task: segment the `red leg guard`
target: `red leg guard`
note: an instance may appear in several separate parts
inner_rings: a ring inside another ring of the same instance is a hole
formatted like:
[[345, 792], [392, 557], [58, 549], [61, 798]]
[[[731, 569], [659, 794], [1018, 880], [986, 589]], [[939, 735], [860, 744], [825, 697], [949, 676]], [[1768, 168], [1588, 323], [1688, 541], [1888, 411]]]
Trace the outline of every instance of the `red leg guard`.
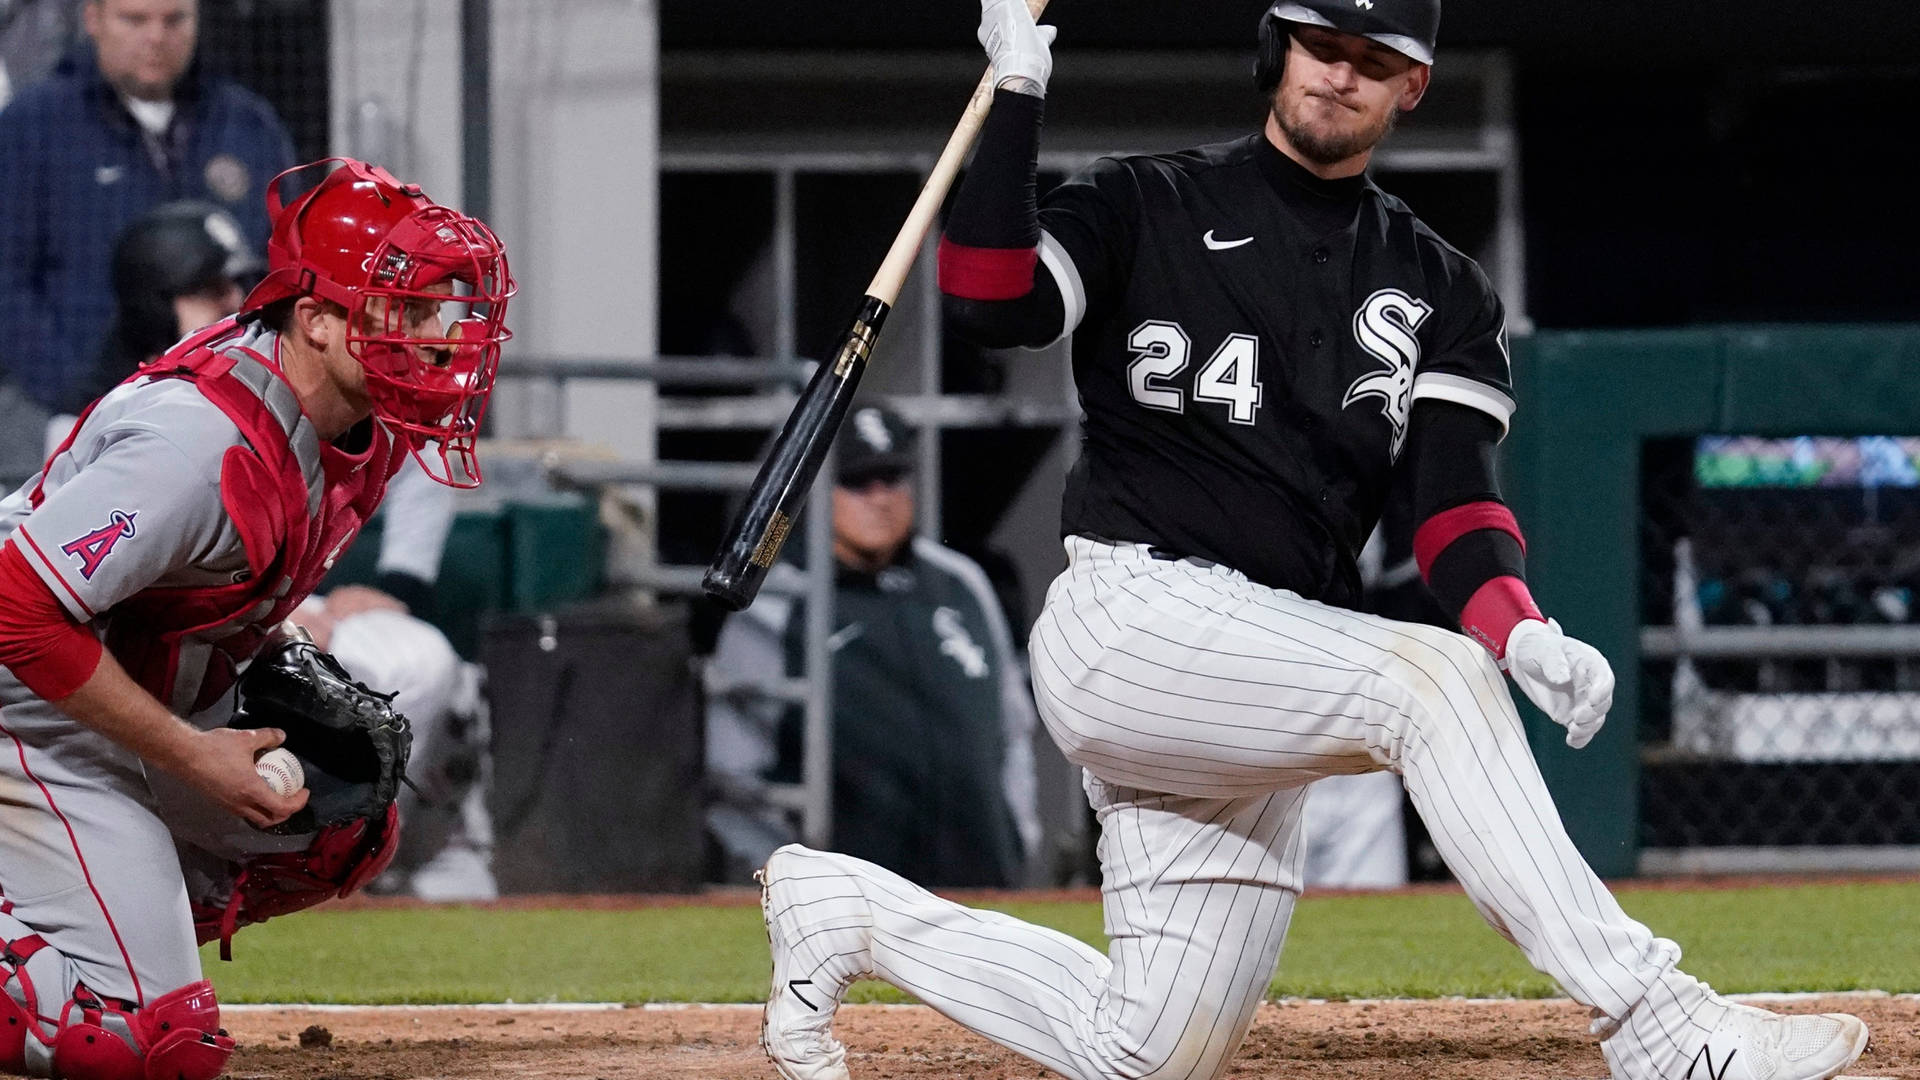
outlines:
[[[37, 1017], [38, 1000], [34, 985], [24, 969], [27, 959], [46, 945], [37, 934], [10, 942], [0, 942], [0, 1072], [21, 1073], [26, 1072], [26, 1043], [31, 1036], [38, 1044], [45, 1046], [45, 1033]], [[18, 981], [18, 1001], [9, 985]]]
[[34, 1017], [10, 995], [0, 988], [0, 1073], [22, 1074], [25, 1070], [25, 1049], [27, 1040], [36, 1030]]
[[123, 1039], [93, 1021], [63, 1026], [54, 1044], [52, 1058], [57, 1075], [66, 1080], [146, 1080], [140, 1057]]
[[[201, 980], [155, 998], [144, 1009], [102, 998], [83, 985], [76, 987], [57, 1018], [37, 1016], [41, 1004], [24, 967], [28, 958], [47, 946], [45, 940], [35, 935], [0, 944], [0, 1072], [26, 1074], [29, 1038], [34, 1041], [36, 1061], [64, 1080], [216, 1080], [236, 1045], [220, 1027], [218, 1003], [211, 982]], [[125, 1029], [125, 1036], [111, 1029], [108, 1024]], [[9, 985], [18, 982], [18, 999]]]
[[236, 1044], [219, 1026], [219, 1008], [211, 983], [203, 979], [157, 998], [133, 1015], [134, 1036], [144, 1047], [145, 1080], [214, 1080], [222, 1071]]
[[[215, 1080], [223, 1071], [236, 1043], [219, 1027], [219, 1010], [211, 983], [202, 980], [161, 996], [142, 1009], [100, 998], [82, 986], [76, 988], [73, 1000], [66, 1006], [51, 1052], [52, 1074], [66, 1080]], [[132, 1041], [111, 1028], [124, 1025]], [[9, 997], [0, 1000], [0, 1013], [13, 1000]], [[0, 1059], [0, 1068], [10, 1064], [6, 1059]]]

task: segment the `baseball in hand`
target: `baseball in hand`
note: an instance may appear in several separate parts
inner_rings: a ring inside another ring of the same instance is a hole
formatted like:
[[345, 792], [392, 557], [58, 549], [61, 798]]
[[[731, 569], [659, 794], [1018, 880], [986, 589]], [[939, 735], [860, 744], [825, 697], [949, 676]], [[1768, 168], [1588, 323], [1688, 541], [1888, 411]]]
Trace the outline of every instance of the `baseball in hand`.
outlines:
[[257, 758], [255, 766], [257, 774], [280, 796], [290, 796], [304, 787], [304, 770], [298, 758], [285, 748], [276, 748], [267, 751]]

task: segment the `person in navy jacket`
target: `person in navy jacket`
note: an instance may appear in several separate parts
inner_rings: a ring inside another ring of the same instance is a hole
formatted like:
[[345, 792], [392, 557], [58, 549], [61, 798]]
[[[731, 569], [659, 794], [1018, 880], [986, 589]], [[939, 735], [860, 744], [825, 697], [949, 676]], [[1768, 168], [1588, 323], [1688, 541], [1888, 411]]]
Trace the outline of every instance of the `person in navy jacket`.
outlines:
[[269, 225], [262, 211], [266, 183], [295, 162], [288, 132], [265, 100], [225, 78], [211, 75], [197, 58], [197, 0], [86, 0], [81, 12], [86, 35], [45, 80], [21, 89], [0, 115], [0, 412], [11, 421], [0, 426], [0, 477], [38, 469], [42, 430], [30, 422], [35, 411], [56, 409], [99, 351], [114, 310], [110, 270], [112, 247], [127, 226], [161, 203], [184, 199], [209, 200], [233, 213], [253, 251], [263, 251]]

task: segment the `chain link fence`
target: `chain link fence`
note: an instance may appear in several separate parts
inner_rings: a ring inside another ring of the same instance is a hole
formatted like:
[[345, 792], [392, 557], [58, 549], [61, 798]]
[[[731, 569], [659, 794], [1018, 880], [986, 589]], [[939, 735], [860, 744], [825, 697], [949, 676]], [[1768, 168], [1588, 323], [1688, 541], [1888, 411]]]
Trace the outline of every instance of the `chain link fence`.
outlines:
[[1726, 868], [1767, 869], [1889, 865], [1920, 851], [1920, 638], [1920, 438], [1765, 438], [1715, 437], [1649, 442], [1643, 455], [1642, 582], [1643, 707], [1642, 844], [1655, 860], [1705, 852]]
[[200, 56], [210, 71], [224, 75], [264, 98], [287, 129], [299, 161], [313, 161], [331, 152], [329, 101], [331, 36], [328, 3], [324, 0], [199, 0]]

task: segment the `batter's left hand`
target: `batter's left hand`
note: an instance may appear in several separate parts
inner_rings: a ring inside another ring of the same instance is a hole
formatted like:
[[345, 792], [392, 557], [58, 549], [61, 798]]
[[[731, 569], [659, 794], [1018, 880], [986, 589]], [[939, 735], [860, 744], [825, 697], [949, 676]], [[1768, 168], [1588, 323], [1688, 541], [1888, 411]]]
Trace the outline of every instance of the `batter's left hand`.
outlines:
[[1037, 26], [1025, 0], [982, 0], [982, 15], [977, 37], [987, 52], [994, 71], [994, 85], [1044, 98], [1052, 67], [1050, 47], [1055, 37], [1055, 27]]
[[1509, 674], [1530, 700], [1555, 722], [1567, 729], [1566, 743], [1576, 750], [1586, 746], [1602, 727], [1612, 702], [1615, 679], [1608, 661], [1596, 648], [1565, 635], [1557, 621], [1530, 619], [1518, 623], [1510, 633], [1504, 653]]

